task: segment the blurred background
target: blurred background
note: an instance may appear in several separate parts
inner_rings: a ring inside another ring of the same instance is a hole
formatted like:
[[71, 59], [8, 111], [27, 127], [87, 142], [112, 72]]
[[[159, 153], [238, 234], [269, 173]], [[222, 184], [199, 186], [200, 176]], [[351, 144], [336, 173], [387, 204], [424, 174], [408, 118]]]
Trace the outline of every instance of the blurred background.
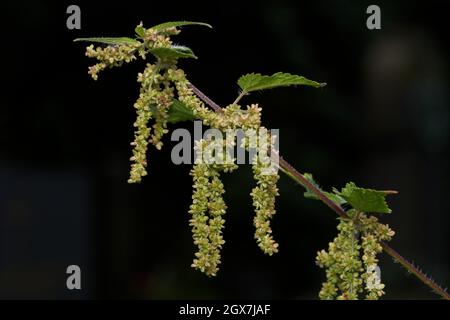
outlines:
[[[190, 267], [195, 249], [188, 224], [192, 184], [188, 165], [174, 166], [170, 160], [171, 143], [167, 136], [163, 150], [149, 149], [149, 174], [140, 185], [127, 185], [135, 112], [132, 106], [138, 94], [136, 75], [145, 65], [141, 62], [104, 72], [96, 83], [87, 74], [87, 67], [95, 62], [84, 56], [85, 45], [71, 42], [76, 37], [105, 36], [131, 36], [140, 20], [146, 27], [167, 21], [188, 20], [209, 22], [215, 28], [185, 27], [175, 41], [190, 46], [200, 59], [181, 62], [191, 81], [220, 105], [231, 103], [238, 94], [237, 78], [248, 71], [269, 74], [283, 70], [329, 84], [324, 88], [287, 88], [257, 93], [243, 99], [245, 103], [259, 102], [266, 127], [279, 128], [281, 154], [302, 172], [312, 172], [324, 188], [341, 187], [350, 180], [363, 187], [399, 190], [399, 195], [388, 197], [393, 214], [381, 218], [397, 232], [391, 245], [444, 286], [449, 285], [449, 110], [448, 19], [449, 1], [294, 1], [254, 2], [215, 1], [199, 3], [192, 1], [60, 2], [54, 5], [41, 1], [26, 2], [8, 1], [2, 4], [4, 27], [2, 49], [2, 98], [0, 114], [0, 299], [85, 299], [101, 298], [190, 299], [201, 298], [316, 299], [325, 275], [315, 264], [315, 254], [336, 236], [336, 215], [321, 203], [302, 198], [303, 190], [283, 175], [272, 229], [281, 251], [273, 257], [264, 256], [253, 239], [251, 192], [253, 183], [248, 165], [224, 177], [228, 207], [222, 263], [218, 276], [211, 279]], [[429, 289], [383, 254], [380, 265], [388, 299], [437, 299]], [[66, 268], [74, 263], [82, 269], [82, 290], [66, 290]], [[366, 8], [372, 3], [381, 6], [381, 30], [366, 29]], [[73, 3], [81, 7], [81, 30], [66, 29], [66, 8]], [[176, 126], [193, 130], [193, 123], [182, 123]]]

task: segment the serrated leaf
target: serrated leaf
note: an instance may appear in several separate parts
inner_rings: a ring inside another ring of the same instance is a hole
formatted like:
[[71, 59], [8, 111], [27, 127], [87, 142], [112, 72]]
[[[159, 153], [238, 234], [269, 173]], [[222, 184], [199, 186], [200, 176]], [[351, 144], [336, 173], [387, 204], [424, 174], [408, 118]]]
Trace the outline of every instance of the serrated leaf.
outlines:
[[[184, 121], [190, 121], [195, 119], [195, 117], [191, 109], [190, 109], [183, 103], [176, 99], [174, 99], [172, 104], [169, 108], [168, 113], [168, 120], [167, 118], [168, 123], [176, 123]], [[153, 114], [156, 114], [157, 110], [155, 105], [151, 105], [150, 109]]]
[[136, 35], [140, 37], [141, 38], [143, 38], [145, 34], [145, 29], [142, 25], [138, 25], [135, 29], [135, 31]]
[[91, 42], [102, 43], [111, 45], [126, 44], [136, 44], [140, 43], [140, 42], [134, 39], [126, 37], [93, 37], [89, 38], [79, 38], [72, 40], [75, 42], [81, 42], [79, 41], [87, 42]]
[[212, 26], [206, 23], [201, 22], [185, 21], [171, 21], [173, 22], [168, 22], [162, 23], [152, 27], [152, 29], [159, 31], [169, 28], [174, 27], [179, 27], [187, 25], [198, 25], [205, 26], [211, 28], [212, 28]]
[[387, 194], [385, 191], [381, 191], [370, 189], [366, 189], [357, 187], [352, 181], [339, 191], [339, 195], [343, 198], [355, 209], [362, 212], [381, 213], [391, 213], [391, 209], [387, 205], [385, 198]]
[[[346, 203], [346, 202], [347, 201], [337, 194], [332, 193], [324, 191], [321, 188], [316, 182], [313, 177], [311, 173], [305, 173], [304, 176], [306, 179], [319, 189], [331, 200], [339, 205]], [[305, 189], [307, 189], [304, 193], [304, 197], [310, 199], [319, 200], [319, 198], [307, 188]]]
[[171, 47], [164, 47], [149, 49], [149, 51], [157, 57], [160, 58], [164, 59], [177, 58], [192, 58], [197, 59], [197, 58], [191, 49], [187, 47], [183, 46], [178, 46], [174, 45]]
[[316, 88], [325, 86], [325, 83], [319, 83], [315, 81], [310, 80], [302, 76], [294, 75], [287, 73], [278, 72], [270, 76], [266, 75], [262, 75], [258, 73], [253, 73], [247, 74], [243, 76], [238, 79], [238, 84], [242, 90], [242, 91], [247, 93], [250, 92], [260, 90], [270, 89], [278, 87], [292, 86], [297, 85], [303, 85], [312, 86]]

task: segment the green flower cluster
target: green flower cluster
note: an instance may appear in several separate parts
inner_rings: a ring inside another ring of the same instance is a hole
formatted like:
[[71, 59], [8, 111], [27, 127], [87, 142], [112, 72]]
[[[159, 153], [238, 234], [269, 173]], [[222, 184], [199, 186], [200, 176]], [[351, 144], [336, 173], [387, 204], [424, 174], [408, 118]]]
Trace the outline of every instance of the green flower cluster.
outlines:
[[[214, 112], [205, 107], [204, 103], [193, 93], [185, 74], [181, 69], [176, 70], [170, 70], [171, 78], [176, 84], [178, 99], [193, 110], [194, 114], [206, 124], [214, 128], [224, 131], [232, 129], [253, 130], [255, 139], [248, 139], [242, 142], [247, 149], [256, 146], [257, 134], [258, 129], [267, 130], [261, 126], [261, 108], [256, 104], [252, 104], [243, 110], [241, 106], [237, 104], [232, 104], [223, 109], [221, 113]], [[253, 164], [254, 177], [258, 185], [252, 190], [251, 194], [255, 211], [254, 224], [256, 229], [255, 236], [259, 247], [267, 254], [271, 255], [278, 251], [278, 244], [273, 240], [272, 233], [270, 226], [270, 219], [275, 213], [275, 198], [278, 194], [278, 189], [276, 185], [279, 177], [277, 172], [266, 173], [270, 164], [264, 163], [256, 157]], [[258, 146], [259, 150], [268, 151], [269, 148], [268, 143], [272, 140], [265, 141], [260, 139]], [[231, 142], [226, 142], [228, 146], [236, 144], [234, 140]]]
[[363, 233], [361, 238], [363, 251], [362, 260], [366, 268], [365, 273], [361, 276], [366, 284], [366, 290], [367, 292], [366, 299], [372, 300], [376, 300], [384, 294], [384, 284], [381, 283], [379, 275], [376, 273], [378, 266], [377, 267], [378, 262], [377, 255], [382, 252], [380, 241], [390, 241], [395, 233], [389, 226], [378, 222], [378, 219], [374, 216], [368, 216], [364, 214], [361, 214], [360, 221], [360, 227]]
[[94, 48], [94, 45], [91, 45], [86, 48], [86, 56], [92, 58], [96, 58], [100, 62], [90, 67], [88, 72], [94, 80], [98, 80], [98, 74], [105, 69], [120, 66], [124, 63], [128, 63], [136, 59], [136, 52], [138, 52], [142, 44], [139, 43], [125, 43], [127, 44], [115, 45], [111, 45], [104, 48], [100, 47]]
[[257, 184], [253, 189], [251, 193], [255, 214], [253, 221], [255, 228], [255, 238], [260, 249], [266, 254], [271, 255], [278, 252], [278, 243], [275, 242], [272, 236], [272, 230], [270, 226], [270, 221], [276, 212], [275, 207], [275, 198], [279, 195], [277, 185], [279, 178], [277, 167], [271, 158], [272, 153], [276, 150], [271, 150], [272, 145], [275, 141], [276, 136], [271, 136], [266, 128], [261, 126], [258, 131], [255, 137], [249, 137], [245, 142], [247, 149], [258, 147], [258, 153], [252, 158], [252, 166], [254, 178]]
[[168, 72], [163, 73], [158, 84], [160, 85], [156, 88], [156, 92], [154, 101], [151, 105], [155, 107], [154, 118], [155, 116], [155, 122], [153, 126], [153, 131], [150, 142], [159, 150], [160, 150], [163, 144], [161, 140], [164, 134], [168, 133], [167, 124], [168, 116], [169, 109], [173, 102], [174, 96], [174, 88], [168, 77]]
[[194, 183], [192, 201], [189, 212], [192, 217], [190, 221], [194, 242], [198, 248], [192, 266], [210, 276], [216, 276], [220, 262], [220, 250], [225, 242], [222, 235], [222, 230], [224, 226], [224, 221], [223, 216], [226, 212], [226, 205], [223, 199], [224, 189], [222, 181], [220, 179], [220, 172], [229, 172], [234, 171], [238, 167], [234, 159], [229, 159], [226, 154], [228, 146], [234, 142], [218, 141], [210, 139], [203, 139], [196, 142], [195, 148], [197, 156], [196, 162], [191, 171]]
[[142, 22], [136, 27], [135, 31], [136, 30], [141, 29], [143, 42], [143, 46], [150, 49], [159, 48], [165, 47], [166, 48], [170, 47], [173, 43], [170, 36], [177, 35], [181, 32], [178, 28], [174, 27], [170, 27], [156, 30], [153, 28], [148, 29], [144, 28]]
[[349, 213], [351, 218], [341, 218], [337, 228], [339, 232], [336, 238], [329, 244], [328, 251], [323, 250], [319, 251], [316, 258], [316, 262], [320, 267], [325, 269], [327, 281], [323, 283], [319, 295], [321, 299], [355, 300], [360, 298], [360, 295], [365, 293], [365, 298], [374, 300], [380, 298], [384, 293], [384, 284], [381, 283], [379, 275], [377, 274], [378, 262], [377, 255], [383, 250], [379, 241], [389, 241], [395, 233], [386, 225], [379, 223], [376, 217], [356, 212], [352, 209]]
[[219, 171], [210, 165], [204, 164], [195, 164], [190, 172], [194, 179], [192, 202], [189, 212], [191, 214], [190, 225], [192, 228], [194, 243], [198, 248], [192, 266], [210, 276], [216, 276], [220, 262], [220, 250], [225, 241], [222, 235], [222, 230], [224, 226], [224, 221], [223, 216], [226, 211], [226, 205], [222, 197], [224, 190], [220, 177]]
[[[147, 64], [145, 70], [138, 74], [138, 81], [141, 85], [139, 97], [134, 105], [137, 115], [134, 125], [135, 129], [134, 140], [131, 144], [133, 148], [132, 163], [128, 183], [136, 183], [141, 182], [142, 177], [146, 175], [147, 159], [146, 154], [149, 141], [159, 150], [162, 146], [161, 138], [168, 132], [167, 127], [168, 111], [173, 102], [175, 87], [171, 80], [171, 69], [176, 69], [176, 60], [164, 59], [159, 59], [155, 64]], [[86, 48], [86, 55], [91, 58], [96, 58], [100, 62], [88, 68], [93, 80], [98, 80], [98, 73], [103, 70], [136, 60], [136, 54], [145, 60], [147, 53], [156, 48], [169, 47], [173, 44], [169, 36], [180, 33], [175, 27], [168, 28], [161, 31], [150, 29], [143, 29], [142, 24], [137, 27], [142, 29], [142, 41], [128, 41], [95, 48], [92, 44]], [[149, 122], [153, 117], [156, 121], [150, 129]]]
[[[162, 146], [161, 137], [168, 132], [167, 127], [168, 111], [173, 101], [174, 95], [174, 89], [168, 78], [168, 72], [161, 74], [159, 65], [148, 64], [144, 71], [138, 74], [138, 80], [141, 84], [140, 94], [134, 106], [137, 113], [137, 117], [134, 126], [136, 128], [134, 140], [131, 144], [133, 147], [133, 156], [129, 159], [133, 162], [131, 167], [129, 183], [135, 183], [140, 182], [143, 176], [147, 175], [146, 167], [147, 165], [147, 159], [146, 155], [148, 142], [151, 142], [159, 151]], [[151, 118], [155, 118], [155, 122], [153, 125], [153, 132], [152, 134], [148, 124]]]
[[254, 177], [257, 182], [257, 186], [252, 190], [251, 194], [253, 201], [253, 205], [256, 212], [253, 222], [256, 230], [255, 235], [258, 245], [265, 254], [272, 255], [278, 252], [278, 243], [275, 242], [272, 236], [272, 230], [270, 226], [270, 220], [275, 213], [275, 198], [278, 194], [277, 182], [280, 176], [276, 173], [268, 174], [265, 170], [271, 164], [266, 164], [258, 159], [255, 159], [253, 166]]
[[[135, 28], [140, 40], [131, 39], [103, 47], [88, 46], [86, 53], [87, 57], [96, 58], [100, 62], [89, 68], [89, 73], [96, 81], [99, 71], [136, 60], [138, 56], [144, 59], [149, 52], [157, 56], [157, 61], [153, 64], [148, 63], [144, 71], [138, 74], [137, 80], [140, 84], [140, 94], [134, 105], [137, 116], [134, 123], [135, 131], [134, 136], [129, 183], [139, 183], [147, 173], [147, 151], [149, 142], [158, 149], [162, 148], [162, 136], [168, 132], [167, 125], [170, 109], [175, 98], [192, 111], [195, 117], [202, 120], [204, 124], [219, 130], [223, 133], [236, 129], [249, 130], [255, 134], [255, 138], [242, 142], [247, 149], [256, 146], [258, 129], [267, 130], [261, 126], [261, 109], [256, 103], [243, 108], [235, 102], [218, 112], [211, 110], [195, 95], [183, 70], [177, 68], [177, 55], [158, 56], [156, 49], [163, 48], [173, 53], [174, 47], [169, 36], [178, 34], [179, 30], [175, 27], [144, 29], [141, 23]], [[192, 266], [210, 276], [216, 275], [220, 261], [220, 250], [224, 242], [222, 234], [226, 206], [222, 196], [225, 190], [219, 176], [221, 172], [231, 172], [237, 168], [236, 159], [230, 157], [229, 151], [236, 146], [237, 140], [235, 135], [225, 134], [224, 140], [217, 141], [209, 137], [197, 142], [195, 148], [198, 157], [191, 171], [193, 178], [193, 200], [189, 211], [191, 215], [190, 223], [195, 244], [198, 248]], [[271, 237], [270, 219], [275, 213], [275, 197], [279, 194], [276, 184], [279, 178], [277, 171], [268, 173], [269, 165], [258, 158], [253, 163], [254, 175], [257, 185], [251, 192], [255, 209], [255, 237], [260, 248], [266, 253], [270, 255], [278, 251], [278, 245]], [[271, 137], [259, 141], [258, 147], [265, 154], [269, 153]], [[150, 120], [154, 120], [154, 124], [150, 127]]]
[[134, 140], [131, 144], [133, 147], [133, 156], [129, 159], [133, 162], [131, 166], [130, 177], [128, 181], [130, 183], [136, 183], [141, 181], [141, 178], [147, 174], [146, 168], [147, 162], [146, 152], [147, 152], [148, 141], [150, 134], [150, 128], [148, 128], [148, 123], [152, 116], [152, 113], [150, 109], [151, 101], [154, 100], [154, 96], [156, 91], [152, 89], [154, 83], [158, 76], [155, 65], [148, 64], [143, 73], [138, 75], [138, 82], [141, 82], [141, 86], [139, 98], [137, 100], [134, 105], [137, 115], [136, 121], [134, 123], [135, 131]]

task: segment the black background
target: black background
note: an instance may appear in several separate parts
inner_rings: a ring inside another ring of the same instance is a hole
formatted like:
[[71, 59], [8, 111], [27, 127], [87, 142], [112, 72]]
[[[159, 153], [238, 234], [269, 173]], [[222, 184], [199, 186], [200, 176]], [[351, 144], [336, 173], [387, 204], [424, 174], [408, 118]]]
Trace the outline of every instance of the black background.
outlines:
[[[144, 68], [142, 62], [107, 71], [95, 83], [87, 74], [87, 67], [94, 63], [84, 56], [84, 45], [72, 42], [73, 38], [95, 36], [132, 36], [136, 25], [142, 20], [147, 27], [166, 21], [183, 20], [204, 21], [213, 25], [213, 30], [196, 26], [186, 27], [175, 40], [192, 48], [200, 59], [181, 61], [190, 81], [222, 106], [232, 102], [238, 94], [236, 81], [240, 75], [250, 72], [271, 73], [285, 71], [329, 84], [323, 89], [287, 88], [259, 93], [244, 98], [246, 103], [257, 102], [263, 107], [263, 120], [267, 127], [280, 129], [281, 153], [302, 172], [312, 172], [324, 188], [340, 187], [350, 180], [364, 187], [399, 190], [399, 195], [389, 198], [393, 213], [383, 218], [397, 233], [392, 243], [395, 248], [445, 285], [449, 283], [448, 194], [449, 85], [447, 19], [450, 7], [447, 1], [377, 1], [382, 13], [382, 30], [369, 31], [366, 27], [368, 1], [266, 1], [258, 3], [225, 1], [198, 2], [152, 1], [51, 3], [36, 2], [3, 2], [2, 68], [3, 89], [0, 113], [0, 298], [132, 298], [155, 299], [235, 298], [256, 299], [316, 298], [325, 274], [314, 263], [316, 251], [325, 248], [335, 235], [336, 215], [322, 204], [303, 198], [301, 189], [285, 176], [281, 180], [277, 214], [273, 221], [274, 236], [280, 244], [280, 253], [272, 257], [263, 256], [253, 238], [251, 199], [249, 195], [253, 184], [248, 166], [224, 177], [228, 210], [221, 270], [216, 278], [210, 279], [190, 267], [194, 251], [188, 224], [191, 189], [190, 166], [174, 166], [170, 160], [171, 143], [168, 138], [162, 151], [151, 148], [149, 154], [149, 174], [140, 185], [128, 185], [130, 142], [133, 138], [134, 102], [139, 92], [135, 74]], [[428, 289], [389, 258], [383, 257], [380, 263], [388, 299], [437, 298]], [[82, 268], [82, 291], [66, 290], [66, 267], [73, 263]], [[81, 7], [81, 30], [68, 30], [66, 9], [72, 3]], [[178, 125], [192, 130], [192, 123]]]

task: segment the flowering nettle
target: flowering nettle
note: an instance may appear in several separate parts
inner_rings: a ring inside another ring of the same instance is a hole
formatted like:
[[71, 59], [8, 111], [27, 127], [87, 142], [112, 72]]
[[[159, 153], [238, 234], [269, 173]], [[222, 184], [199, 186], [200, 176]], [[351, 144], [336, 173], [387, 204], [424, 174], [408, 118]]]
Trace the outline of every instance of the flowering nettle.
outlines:
[[[250, 155], [256, 185], [251, 192], [255, 214], [254, 218], [255, 238], [258, 245], [265, 254], [271, 255], [278, 252], [278, 245], [273, 238], [270, 222], [275, 212], [275, 199], [278, 195], [277, 183], [279, 179], [278, 170], [280, 166], [289, 177], [300, 176], [294, 179], [306, 188], [305, 197], [319, 199], [335, 209], [341, 215], [337, 237], [330, 243], [327, 251], [323, 250], [317, 253], [317, 264], [326, 270], [326, 278], [319, 295], [321, 299], [359, 299], [364, 292], [366, 299], [378, 299], [383, 293], [384, 286], [380, 281], [377, 255], [381, 252], [385, 241], [389, 241], [394, 233], [388, 226], [380, 223], [372, 213], [391, 213], [384, 198], [390, 192], [359, 188], [353, 183], [349, 183], [339, 191], [327, 192], [320, 189], [310, 174], [301, 175], [288, 165], [283, 168], [278, 161], [278, 150], [274, 147], [277, 136], [261, 124], [261, 108], [255, 103], [243, 108], [239, 103], [240, 99], [250, 92], [284, 86], [303, 85], [319, 88], [325, 85], [299, 76], [281, 72], [268, 76], [253, 73], [242, 76], [238, 81], [241, 92], [236, 100], [223, 109], [217, 106], [214, 111], [205, 106], [201, 93], [194, 91], [183, 70], [178, 67], [178, 59], [183, 58], [196, 58], [192, 50], [184, 46], [174, 45], [170, 37], [179, 34], [179, 27], [187, 25], [210, 25], [194, 22], [182, 21], [164, 23], [145, 30], [142, 23], [135, 28], [136, 38], [83, 38], [76, 41], [87, 41], [100, 43], [106, 47], [87, 46], [86, 55], [99, 61], [89, 69], [89, 73], [95, 81], [101, 71], [152, 55], [156, 58], [154, 63], [147, 63], [143, 72], [138, 74], [137, 80], [140, 85], [139, 97], [135, 103], [136, 117], [129, 183], [139, 183], [147, 173], [147, 151], [149, 143], [159, 150], [163, 146], [162, 139], [168, 131], [168, 124], [186, 120], [200, 120], [212, 129], [218, 130], [221, 135], [207, 134], [195, 143], [194, 149], [196, 156], [190, 175], [193, 179], [193, 196], [189, 211], [194, 243], [198, 248], [191, 266], [210, 276], [215, 276], [219, 269], [221, 249], [225, 242], [223, 238], [224, 218], [227, 207], [223, 198], [225, 191], [221, 178], [222, 173], [234, 171], [241, 162], [228, 152], [239, 143]], [[225, 134], [237, 130], [254, 133], [238, 140], [236, 135]], [[345, 212], [342, 208], [343, 204], [352, 208]], [[256, 147], [258, 154], [252, 153]]]
[[[279, 178], [277, 170], [267, 171], [273, 165], [273, 161], [263, 161], [261, 155], [275, 155], [269, 146], [275, 137], [271, 137], [261, 125], [261, 108], [256, 104], [251, 104], [244, 109], [236, 102], [228, 106], [218, 113], [208, 109], [194, 93], [184, 71], [177, 66], [178, 59], [184, 57], [195, 57], [189, 48], [173, 45], [169, 36], [179, 34], [178, 25], [160, 25], [146, 30], [141, 24], [135, 28], [139, 39], [121, 38], [115, 42], [113, 38], [94, 38], [89, 40], [108, 44], [106, 48], [89, 46], [86, 51], [87, 56], [99, 60], [97, 64], [89, 68], [89, 73], [95, 81], [101, 71], [136, 60], [138, 56], [145, 60], [149, 52], [156, 56], [156, 64], [147, 63], [143, 72], [138, 74], [137, 80], [141, 87], [139, 96], [134, 105], [137, 115], [134, 125], [135, 129], [133, 152], [129, 183], [139, 183], [147, 173], [147, 150], [149, 142], [160, 150], [163, 144], [161, 139], [168, 131], [169, 112], [175, 101], [182, 104], [184, 111], [191, 113], [193, 118], [202, 120], [204, 124], [225, 133], [230, 130], [238, 129], [256, 132], [261, 131], [265, 133], [265, 139], [256, 137], [257, 145], [253, 145], [251, 136], [242, 142], [245, 149], [258, 147], [262, 151], [253, 161], [254, 176], [257, 183], [251, 194], [256, 212], [254, 220], [256, 240], [260, 248], [266, 253], [270, 255], [278, 251], [278, 245], [271, 236], [270, 219], [275, 213], [275, 197], [279, 194], [276, 185]], [[198, 248], [192, 266], [210, 276], [216, 276], [220, 262], [220, 250], [224, 242], [222, 235], [226, 205], [222, 196], [225, 191], [220, 178], [221, 173], [234, 171], [237, 167], [235, 159], [227, 159], [227, 150], [236, 145], [236, 136], [227, 135], [221, 142], [209, 137], [196, 142], [195, 150], [198, 156], [191, 171], [194, 183], [192, 201], [189, 211], [194, 243]], [[150, 127], [150, 120], [154, 120], [154, 124]], [[215, 152], [204, 152], [209, 149]]]

